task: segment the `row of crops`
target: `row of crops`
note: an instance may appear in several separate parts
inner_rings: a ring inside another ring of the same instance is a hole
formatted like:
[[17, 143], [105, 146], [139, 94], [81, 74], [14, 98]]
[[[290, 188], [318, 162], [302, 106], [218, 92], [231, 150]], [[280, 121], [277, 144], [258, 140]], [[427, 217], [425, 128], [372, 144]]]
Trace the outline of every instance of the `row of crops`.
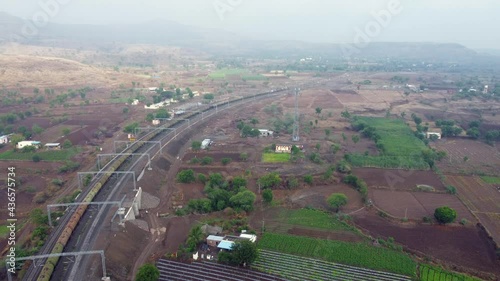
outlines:
[[327, 281], [408, 281], [412, 279], [406, 276], [350, 266], [328, 262], [286, 254], [263, 250], [259, 250], [259, 259], [251, 266], [255, 269], [272, 274], [279, 275], [290, 280], [304, 280]]
[[352, 243], [340, 241], [318, 239], [289, 235], [270, 233], [265, 233], [260, 240], [258, 246], [261, 249], [276, 251], [284, 253], [320, 259], [331, 262], [336, 262], [348, 265], [356, 266], [400, 274], [412, 277], [416, 277], [416, 263], [405, 253], [381, 247], [377, 247], [364, 243]]
[[364, 117], [356, 116], [353, 120], [353, 127], [360, 131], [361, 134], [376, 140], [377, 146], [382, 154], [375, 156], [371, 155], [353, 154], [348, 156], [349, 160], [353, 166], [364, 167], [397, 168], [418, 169], [429, 169], [429, 164], [423, 157], [422, 152], [427, 149], [423, 141], [416, 137], [413, 131], [400, 119], [394, 119], [374, 117]]
[[419, 271], [420, 273], [420, 280], [423, 281], [480, 281], [480, 279], [475, 278], [461, 274], [446, 271], [439, 268], [427, 265], [420, 265]]

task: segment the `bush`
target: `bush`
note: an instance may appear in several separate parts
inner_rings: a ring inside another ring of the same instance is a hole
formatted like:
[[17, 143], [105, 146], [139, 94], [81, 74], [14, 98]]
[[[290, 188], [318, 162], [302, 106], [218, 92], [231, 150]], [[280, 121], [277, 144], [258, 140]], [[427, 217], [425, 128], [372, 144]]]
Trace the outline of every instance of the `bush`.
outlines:
[[64, 181], [63, 181], [59, 179], [53, 179], [52, 182], [52, 184], [59, 186], [63, 186], [64, 185]]
[[40, 155], [36, 154], [32, 156], [32, 161], [35, 162], [40, 162], [41, 160], [41, 159]]
[[443, 206], [436, 209], [435, 208], [434, 216], [438, 222], [444, 224], [453, 222], [456, 218], [457, 214], [455, 210], [447, 206]]
[[345, 194], [341, 193], [334, 193], [330, 195], [327, 200], [328, 204], [338, 212], [341, 207], [347, 204], [347, 197]]
[[427, 223], [431, 223], [432, 222], [432, 218], [427, 216], [424, 216], [422, 220], [423, 220], [423, 222]]
[[195, 150], [200, 150], [202, 145], [203, 144], [199, 141], [193, 141], [191, 145], [192, 149]]
[[63, 142], [63, 148], [66, 149], [71, 148], [73, 145], [71, 141], [67, 139]]
[[213, 162], [213, 158], [211, 157], [206, 156], [202, 158], [200, 162], [202, 166], [203, 165], [209, 165]]
[[206, 176], [203, 174], [198, 174], [198, 181], [201, 183], [205, 184], [207, 180]]
[[456, 194], [457, 191], [455, 187], [451, 185], [448, 185], [446, 188], [447, 193], [452, 194]]
[[231, 158], [222, 158], [221, 161], [222, 164], [225, 165], [229, 164], [231, 162]]
[[271, 189], [264, 189], [264, 191], [262, 193], [262, 197], [264, 202], [268, 203], [272, 202], [273, 198], [273, 194]]
[[140, 267], [136, 275], [135, 280], [136, 281], [155, 281], [159, 279], [160, 273], [158, 269], [154, 265], [150, 264], [144, 264], [144, 265]]
[[80, 163], [69, 161], [64, 164], [66, 165], [60, 167], [59, 170], [60, 174], [61, 173], [69, 172], [77, 170], [80, 166]]
[[461, 225], [466, 225], [468, 222], [468, 220], [464, 218], [465, 219], [461, 219], [460, 222]]
[[248, 153], [241, 153], [240, 156], [240, 160], [242, 161], [246, 161], [248, 158]]
[[178, 182], [185, 183], [191, 183], [195, 181], [196, 179], [194, 173], [195, 172], [191, 169], [187, 170], [184, 170], [178, 173], [176, 177]]
[[306, 183], [310, 185], [314, 184], [313, 183], [313, 176], [309, 174], [307, 175], [305, 175], [303, 179], [305, 183]]

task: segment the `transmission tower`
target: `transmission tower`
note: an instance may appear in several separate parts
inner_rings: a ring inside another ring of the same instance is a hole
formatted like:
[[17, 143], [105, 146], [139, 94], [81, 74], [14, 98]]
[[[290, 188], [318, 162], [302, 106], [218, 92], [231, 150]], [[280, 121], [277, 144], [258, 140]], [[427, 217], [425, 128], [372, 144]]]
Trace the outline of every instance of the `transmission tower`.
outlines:
[[300, 140], [299, 133], [299, 117], [298, 100], [298, 96], [300, 92], [300, 88], [295, 88], [295, 114], [294, 119], [293, 132], [292, 141], [297, 142]]

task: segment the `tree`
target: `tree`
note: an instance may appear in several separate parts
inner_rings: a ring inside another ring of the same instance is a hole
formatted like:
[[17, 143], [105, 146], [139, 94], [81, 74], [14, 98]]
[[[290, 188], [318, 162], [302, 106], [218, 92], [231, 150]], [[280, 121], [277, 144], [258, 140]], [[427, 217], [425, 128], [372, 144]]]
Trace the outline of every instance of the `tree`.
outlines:
[[63, 136], [64, 136], [68, 135], [71, 131], [69, 128], [63, 128], [62, 131]]
[[20, 142], [24, 140], [24, 136], [23, 136], [19, 134], [13, 134], [15, 135], [11, 135], [10, 140], [13, 146], [15, 146]]
[[229, 164], [231, 162], [231, 158], [222, 158], [221, 161], [222, 164], [225, 165]]
[[422, 123], [422, 119], [419, 117], [415, 115], [414, 114], [413, 119], [416, 125], [420, 125]]
[[194, 96], [194, 94], [190, 88], [188, 88], [190, 87], [186, 88], [186, 90], [190, 99], [192, 99]]
[[347, 197], [345, 194], [341, 193], [334, 193], [330, 195], [327, 200], [328, 204], [338, 212], [341, 207], [347, 204]]
[[66, 139], [63, 143], [63, 148], [67, 149], [72, 147], [73, 146], [72, 142], [68, 139]]
[[342, 133], [341, 135], [343, 139], [344, 143], [347, 139], [347, 135], [346, 137], [345, 133]]
[[36, 154], [32, 156], [32, 160], [33, 162], [37, 162], [41, 161], [41, 157], [37, 154]]
[[199, 243], [203, 241], [203, 233], [200, 226], [198, 225], [196, 226], [195, 226], [191, 229], [187, 239], [186, 243], [188, 247], [190, 252], [194, 252]]
[[195, 150], [200, 150], [202, 145], [203, 144], [199, 141], [193, 141], [191, 145], [192, 149]]
[[281, 179], [278, 173], [276, 172], [272, 172], [265, 175], [258, 179], [258, 183], [262, 189], [275, 187], [281, 183]]
[[136, 281], [156, 281], [159, 279], [160, 273], [158, 269], [154, 265], [147, 263], [140, 267], [136, 275], [135, 280]]
[[254, 118], [252, 118], [250, 122], [250, 123], [254, 125], [254, 126], [259, 123], [258, 119]]
[[352, 140], [355, 144], [359, 142], [360, 138], [359, 135], [352, 135], [351, 140], [352, 138]]
[[32, 127], [32, 132], [36, 135], [38, 135], [42, 133], [43, 132], [43, 128], [36, 124], [35, 123]]
[[476, 127], [473, 127], [469, 128], [466, 132], [466, 134], [474, 139], [478, 139], [480, 135], [480, 132], [478, 128]]
[[405, 120], [406, 112], [402, 111], [404, 112], [400, 112], [402, 113], [400, 114], [403, 120], [404, 118]]
[[162, 108], [161, 108], [156, 111], [155, 116], [157, 118], [165, 119], [170, 118], [170, 114], [166, 109]]
[[264, 189], [264, 191], [262, 193], [262, 197], [264, 202], [269, 203], [271, 203], [273, 199], [273, 193], [271, 189]]
[[146, 116], [145, 120], [149, 122], [153, 121], [155, 119], [155, 115], [152, 113], [148, 113]]
[[129, 108], [128, 107], [124, 107], [122, 111], [124, 115], [125, 114], [128, 114], [129, 112]]
[[243, 265], [247, 266], [251, 264], [257, 259], [258, 255], [257, 247], [256, 244], [248, 240], [244, 240], [235, 243], [232, 248], [232, 252], [233, 260], [236, 265]]
[[317, 115], [321, 114], [322, 110], [322, 108], [321, 107], [317, 107], [315, 110]]
[[178, 182], [185, 183], [191, 183], [195, 181], [196, 179], [194, 172], [192, 169], [188, 169], [190, 170], [184, 170], [178, 173], [176, 177]]
[[313, 176], [309, 174], [305, 175], [303, 178], [304, 182], [310, 185], [312, 185], [313, 181]]
[[205, 99], [211, 101], [214, 99], [214, 94], [206, 94], [202, 97]]
[[457, 215], [456, 211], [453, 209], [447, 206], [443, 206], [436, 209], [435, 208], [434, 216], [439, 223], [444, 224], [453, 222], [456, 219]]
[[344, 110], [346, 111], [341, 112], [341, 117], [346, 118], [344, 119], [349, 119], [351, 118], [351, 114], [347, 111], [349, 110]]
[[327, 139], [330, 135], [331, 133], [331, 130], [329, 129], [325, 129], [325, 134]]
[[253, 205], [257, 196], [254, 193], [249, 190], [244, 190], [231, 197], [229, 201], [230, 201], [231, 205], [234, 209], [240, 209], [245, 211], [249, 211], [253, 210]]

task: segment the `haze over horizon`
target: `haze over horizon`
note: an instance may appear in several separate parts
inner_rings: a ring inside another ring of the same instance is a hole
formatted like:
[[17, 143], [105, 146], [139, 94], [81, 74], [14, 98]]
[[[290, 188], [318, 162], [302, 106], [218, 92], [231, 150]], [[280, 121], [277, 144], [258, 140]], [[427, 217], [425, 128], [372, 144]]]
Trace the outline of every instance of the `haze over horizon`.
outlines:
[[[164, 1], [152, 0], [139, 2], [131, 0], [27, 0], [20, 3], [16, 0], [4, 0], [0, 10], [31, 21], [35, 15], [45, 12], [40, 3], [56, 3], [59, 7], [53, 8], [54, 14], [49, 16], [49, 22], [68, 24], [129, 24], [145, 22], [158, 19], [170, 20], [187, 25], [225, 30], [236, 33], [243, 37], [267, 40], [292, 40], [327, 43], [353, 43], [360, 38], [359, 32], [369, 32], [371, 27], [374, 35], [369, 37], [371, 42], [421, 42], [458, 43], [473, 49], [500, 49], [500, 38], [494, 24], [496, 17], [500, 12], [500, 2], [493, 0], [474, 1], [468, 0], [422, 0], [418, 1], [402, 0], [345, 1], [341, 0], [296, 0], [292, 1], [280, 0], [191, 0], [187, 1], [173, 0]], [[390, 16], [383, 22], [376, 23], [374, 14]]]

